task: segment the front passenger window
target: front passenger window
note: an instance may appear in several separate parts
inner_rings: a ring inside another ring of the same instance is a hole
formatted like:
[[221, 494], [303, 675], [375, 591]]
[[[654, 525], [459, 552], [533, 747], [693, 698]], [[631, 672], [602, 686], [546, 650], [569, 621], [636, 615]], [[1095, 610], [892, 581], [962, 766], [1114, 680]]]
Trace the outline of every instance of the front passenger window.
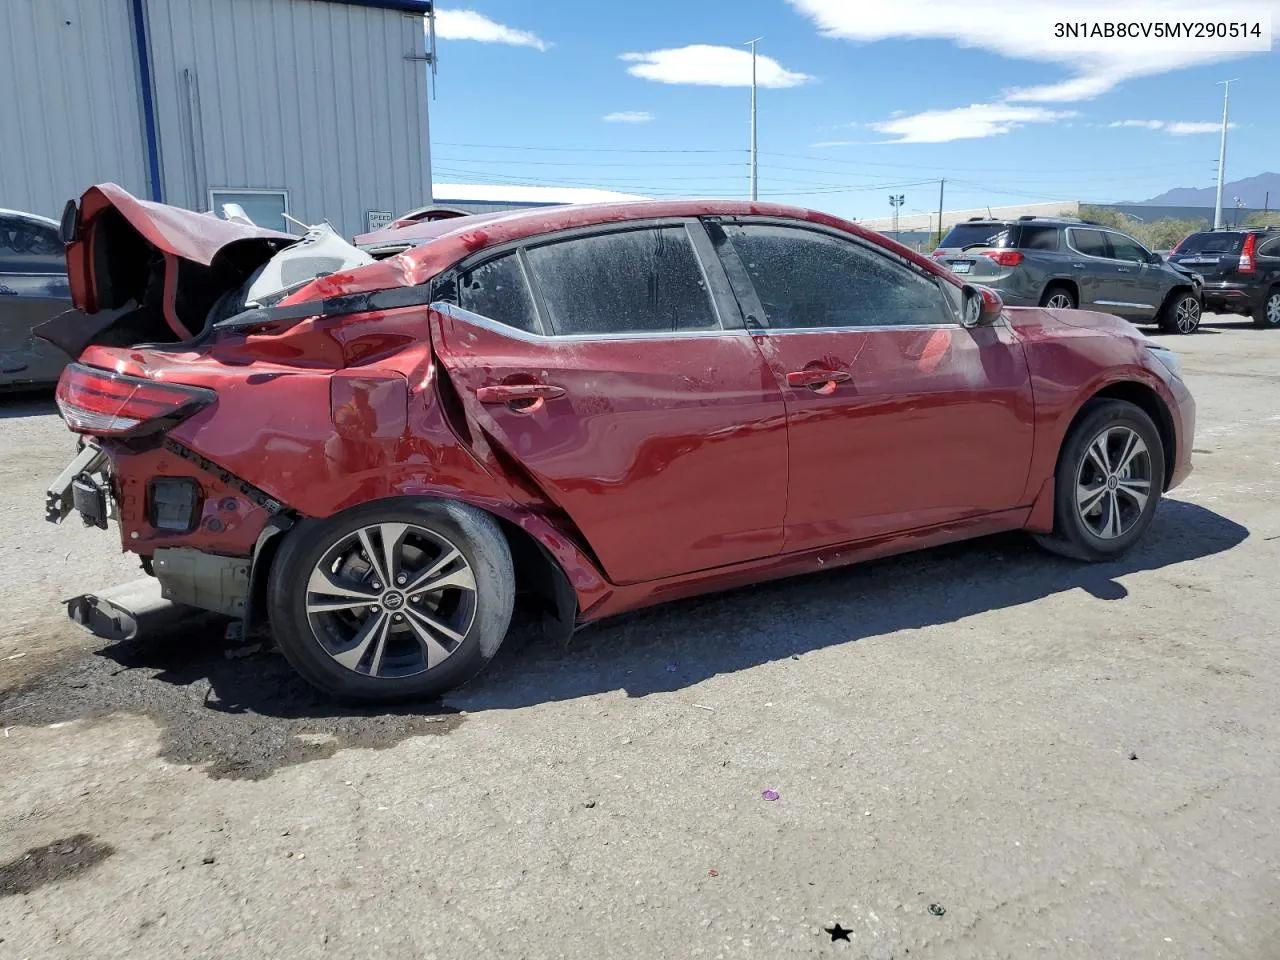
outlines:
[[764, 224], [726, 224], [723, 228], [755, 288], [772, 329], [933, 325], [956, 322], [951, 306], [935, 281], [869, 248], [813, 230]]
[[1146, 250], [1135, 241], [1122, 235], [1110, 234], [1109, 238], [1111, 246], [1113, 259], [1135, 262], [1147, 262], [1150, 258]]

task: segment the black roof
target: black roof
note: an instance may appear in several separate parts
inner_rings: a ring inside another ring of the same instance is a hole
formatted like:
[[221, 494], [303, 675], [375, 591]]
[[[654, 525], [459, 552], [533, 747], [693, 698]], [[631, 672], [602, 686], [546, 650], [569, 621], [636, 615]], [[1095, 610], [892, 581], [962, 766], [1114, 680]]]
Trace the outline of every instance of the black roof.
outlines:
[[432, 10], [432, 0], [326, 0], [326, 2], [332, 2], [355, 6], [392, 10], [424, 15], [429, 14]]

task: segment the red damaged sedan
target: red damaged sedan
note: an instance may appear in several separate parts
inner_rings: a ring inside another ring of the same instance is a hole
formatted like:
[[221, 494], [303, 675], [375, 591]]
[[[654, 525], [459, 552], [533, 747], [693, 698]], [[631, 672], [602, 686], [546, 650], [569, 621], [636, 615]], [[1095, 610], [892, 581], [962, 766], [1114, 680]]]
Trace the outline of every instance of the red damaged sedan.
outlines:
[[302, 239], [139, 200], [107, 183], [70, 205], [62, 224], [78, 326], [44, 333], [79, 356], [58, 384], [59, 411], [81, 441], [77, 458], [49, 489], [49, 519], [118, 524], [124, 549], [139, 554], [169, 600], [270, 626], [281, 649], [304, 679], [330, 694], [369, 701], [436, 694], [470, 679], [492, 658], [507, 632], [517, 592], [529, 594], [561, 637], [586, 622], [661, 601], [1001, 531], [1026, 529], [1048, 548], [1087, 562], [1117, 557], [1144, 536], [1162, 495], [1189, 474], [1195, 408], [1174, 356], [1116, 317], [1082, 311], [1014, 308], [881, 236], [825, 214], [776, 205], [726, 201], [663, 201], [549, 208], [410, 225], [362, 241], [362, 251], [319, 229]]

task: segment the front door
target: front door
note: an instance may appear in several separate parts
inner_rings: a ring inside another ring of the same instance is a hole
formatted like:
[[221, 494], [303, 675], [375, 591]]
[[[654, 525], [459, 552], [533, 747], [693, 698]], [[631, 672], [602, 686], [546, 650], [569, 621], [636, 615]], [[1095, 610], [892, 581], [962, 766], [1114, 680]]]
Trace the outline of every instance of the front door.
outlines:
[[1161, 304], [1167, 282], [1162, 271], [1150, 265], [1150, 254], [1146, 249], [1129, 237], [1116, 233], [1107, 233], [1112, 257], [1117, 274], [1116, 294], [1117, 302], [1109, 311], [1133, 320], [1150, 320], [1155, 316]]
[[437, 304], [432, 312], [432, 344], [465, 408], [468, 419], [571, 518], [615, 584], [645, 581], [769, 556], [781, 551], [786, 494], [786, 417], [781, 392], [741, 321], [700, 225], [678, 222], [598, 232], [511, 252], [466, 270], [458, 277], [458, 306]]
[[1033, 405], [1029, 374], [1021, 346], [1005, 324], [969, 330], [957, 323], [953, 300], [936, 279], [868, 244], [787, 223], [722, 223], [726, 243], [721, 244], [731, 276], [741, 286], [744, 274], [751, 287], [742, 295], [762, 313], [768, 329], [758, 338], [782, 387], [788, 413], [790, 478], [785, 549], [789, 551], [870, 538], [1024, 506], [1033, 435]]

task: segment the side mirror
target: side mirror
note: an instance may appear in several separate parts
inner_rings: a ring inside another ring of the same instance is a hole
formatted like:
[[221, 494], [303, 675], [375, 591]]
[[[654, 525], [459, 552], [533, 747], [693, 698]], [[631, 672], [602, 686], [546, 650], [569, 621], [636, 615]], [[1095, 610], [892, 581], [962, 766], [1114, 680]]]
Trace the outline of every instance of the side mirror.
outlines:
[[974, 284], [966, 284], [963, 289], [962, 325], [968, 328], [990, 325], [998, 321], [1003, 314], [1004, 304], [999, 295], [993, 290], [987, 287]]
[[1165, 262], [1165, 257], [1157, 252], [1152, 252], [1149, 256], [1149, 262], [1153, 264], [1159, 264]]
[[59, 227], [59, 235], [61, 242], [65, 245], [73, 243], [77, 238], [78, 205], [75, 199], [70, 199], [64, 207]]

